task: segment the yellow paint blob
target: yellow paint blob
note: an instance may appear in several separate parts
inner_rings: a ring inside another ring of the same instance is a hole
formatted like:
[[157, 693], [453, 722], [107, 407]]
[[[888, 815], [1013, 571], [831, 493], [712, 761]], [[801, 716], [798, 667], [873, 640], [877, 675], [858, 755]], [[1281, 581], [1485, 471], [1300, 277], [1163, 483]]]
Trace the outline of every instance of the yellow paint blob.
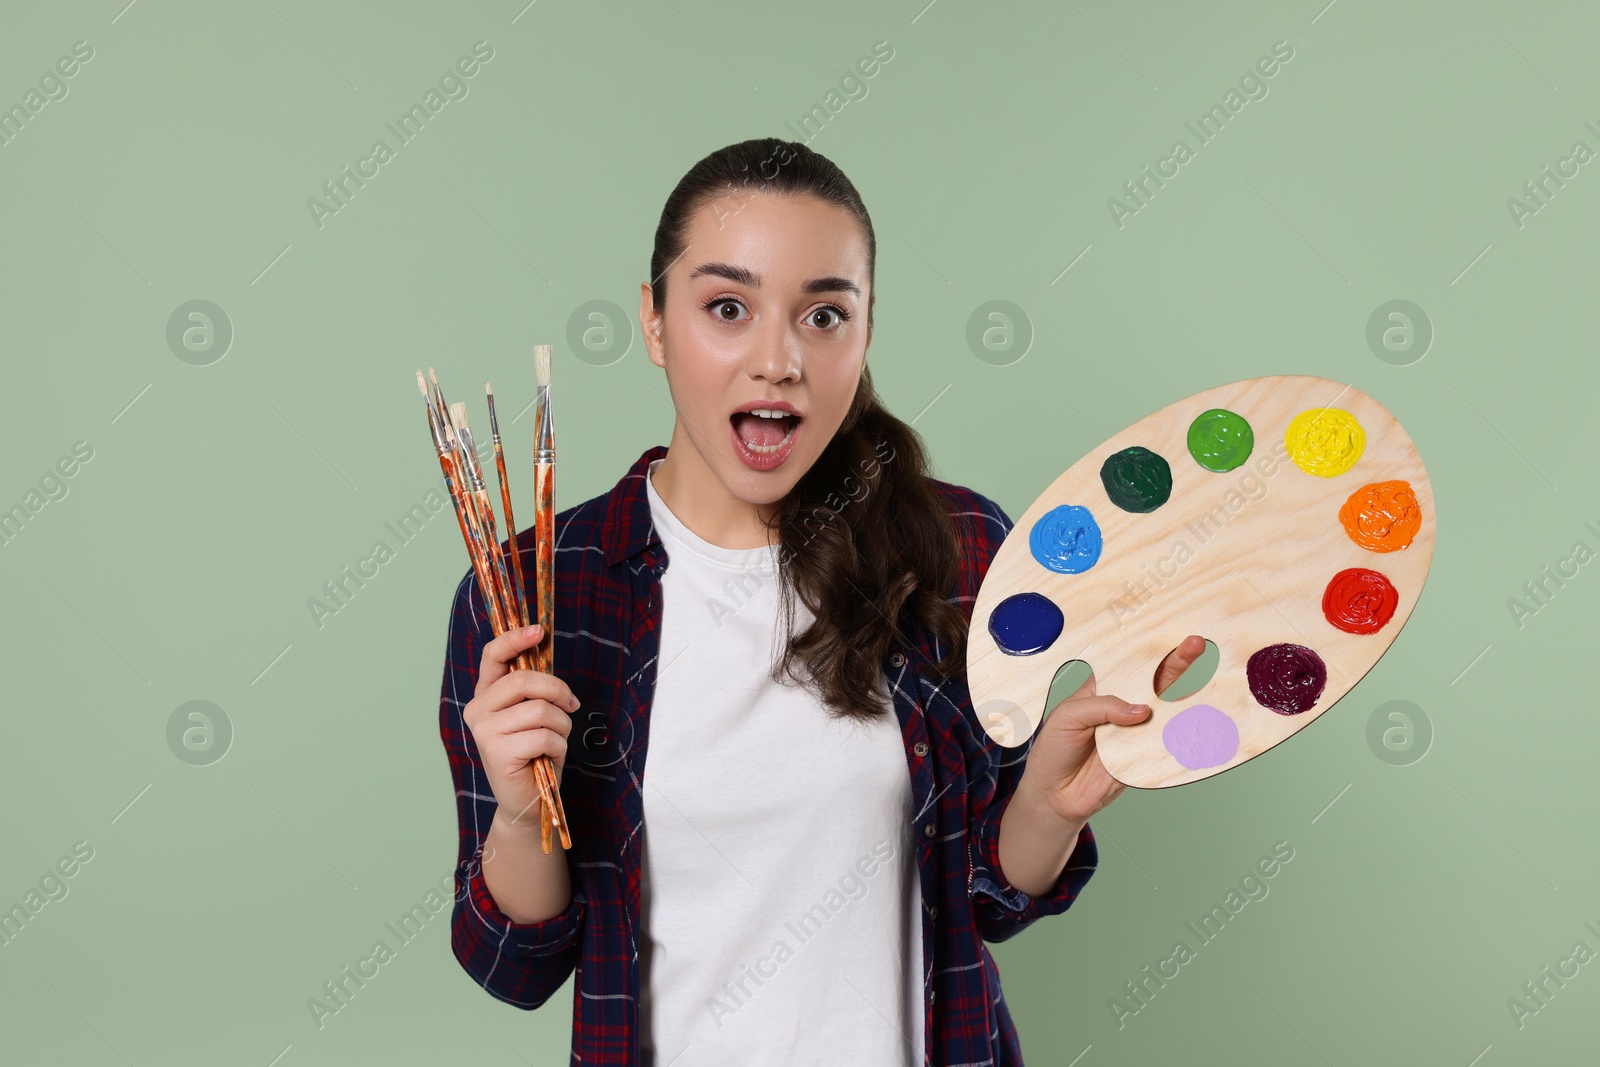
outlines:
[[1345, 410], [1332, 408], [1304, 410], [1292, 420], [1286, 433], [1286, 447], [1293, 461], [1306, 473], [1323, 477], [1333, 477], [1348, 471], [1359, 459], [1365, 447], [1365, 433], [1357, 419]]

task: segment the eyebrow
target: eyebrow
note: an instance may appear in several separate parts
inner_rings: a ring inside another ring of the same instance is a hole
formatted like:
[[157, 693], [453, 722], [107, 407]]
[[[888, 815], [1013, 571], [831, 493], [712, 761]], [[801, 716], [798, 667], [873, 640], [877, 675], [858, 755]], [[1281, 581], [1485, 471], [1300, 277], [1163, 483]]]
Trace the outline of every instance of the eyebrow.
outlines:
[[[753, 288], [761, 288], [761, 277], [745, 267], [714, 261], [701, 264], [689, 275], [690, 279], [703, 275], [717, 276]], [[860, 296], [860, 287], [849, 279], [837, 276], [828, 276], [807, 281], [802, 288], [803, 293], [812, 294], [834, 292], [847, 292]]]

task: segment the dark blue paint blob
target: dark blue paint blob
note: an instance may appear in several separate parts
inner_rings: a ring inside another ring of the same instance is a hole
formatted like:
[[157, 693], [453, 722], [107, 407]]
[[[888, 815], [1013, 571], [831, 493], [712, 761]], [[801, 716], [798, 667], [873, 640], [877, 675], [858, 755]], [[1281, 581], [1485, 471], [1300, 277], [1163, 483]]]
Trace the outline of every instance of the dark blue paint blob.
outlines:
[[1029, 533], [1030, 550], [1037, 562], [1053, 572], [1075, 574], [1088, 570], [1099, 560], [1102, 549], [1102, 537], [1100, 529], [1088, 508], [1080, 505], [1060, 505], [1048, 512], [1035, 522]]
[[1047, 596], [1034, 592], [1025, 592], [1006, 597], [991, 613], [988, 624], [989, 633], [1003, 653], [1020, 656], [1033, 655], [1048, 649], [1060, 635], [1064, 626], [1064, 613]]

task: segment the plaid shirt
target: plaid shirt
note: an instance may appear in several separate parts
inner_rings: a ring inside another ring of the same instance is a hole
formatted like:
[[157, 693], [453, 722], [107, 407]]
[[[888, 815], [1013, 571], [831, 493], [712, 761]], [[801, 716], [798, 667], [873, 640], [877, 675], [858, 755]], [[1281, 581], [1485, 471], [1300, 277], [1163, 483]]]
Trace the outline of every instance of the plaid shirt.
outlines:
[[[459, 837], [451, 947], [464, 970], [495, 998], [524, 1009], [538, 1009], [576, 973], [571, 1062], [592, 1067], [639, 1064], [642, 787], [662, 612], [661, 577], [668, 561], [650, 515], [644, 480], [649, 463], [668, 452], [658, 445], [646, 451], [612, 490], [556, 516], [558, 614], [553, 670], [583, 702], [574, 719], [561, 793], [569, 822], [572, 901], [564, 913], [536, 923], [513, 923], [499, 911], [483, 879], [480, 856], [496, 805], [462, 709], [473, 694], [483, 647], [493, 633], [471, 571], [455, 590], [441, 692], [440, 729], [456, 791]], [[977, 723], [963, 673], [941, 683], [924, 667], [946, 654], [940, 642], [919, 631], [913, 645], [888, 650], [882, 665], [901, 729], [917, 815], [902, 832], [916, 848], [921, 886], [926, 1065], [1021, 1065], [1020, 1045], [987, 943], [1008, 940], [1040, 917], [1067, 909], [1098, 863], [1093, 834], [1086, 825], [1058, 882], [1043, 896], [1032, 898], [1007, 883], [999, 863], [999, 821], [1021, 775], [1029, 746], [1008, 750], [993, 743]], [[963, 567], [950, 599], [968, 613], [990, 562], [1013, 525], [997, 504], [968, 489], [934, 479], [962, 538]], [[532, 527], [517, 535], [529, 576], [534, 552]], [[751, 827], [751, 832], [792, 832], [792, 827]]]

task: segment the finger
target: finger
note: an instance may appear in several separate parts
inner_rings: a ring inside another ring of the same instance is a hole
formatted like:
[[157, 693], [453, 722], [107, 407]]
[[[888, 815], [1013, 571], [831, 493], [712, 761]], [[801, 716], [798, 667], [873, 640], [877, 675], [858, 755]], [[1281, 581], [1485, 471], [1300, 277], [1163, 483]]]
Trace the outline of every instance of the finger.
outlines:
[[1150, 714], [1151, 708], [1145, 704], [1132, 704], [1112, 695], [1079, 698], [1064, 701], [1051, 716], [1051, 722], [1061, 719], [1059, 728], [1091, 730], [1103, 723], [1112, 722], [1122, 725], [1130, 725], [1144, 720]]
[[464, 721], [475, 733], [486, 728], [505, 733], [505, 727], [490, 726], [491, 721], [511, 708], [530, 700], [543, 700], [568, 715], [575, 714], [581, 703], [565, 682], [547, 673], [520, 669], [503, 676], [486, 688], [479, 691], [463, 710]]
[[542, 698], [571, 713], [576, 711], [580, 703], [566, 682], [546, 672], [515, 669], [491, 684], [478, 698], [488, 707], [498, 712], [523, 700]]
[[479, 693], [509, 672], [509, 665], [521, 652], [538, 644], [543, 632], [541, 625], [533, 624], [508, 631], [495, 637], [484, 646], [476, 689]]
[[550, 729], [565, 737], [569, 736], [572, 728], [572, 717], [566, 712], [546, 699], [532, 699], [510, 706], [489, 717], [485, 726], [494, 733], [506, 735], [541, 728]]
[[559, 763], [564, 762], [568, 746], [567, 738], [552, 730], [538, 729], [516, 733], [505, 739], [504, 755], [515, 761], [530, 762], [546, 754]]
[[1206, 646], [1205, 639], [1197, 635], [1190, 635], [1165, 657], [1158, 667], [1155, 678], [1155, 691], [1158, 695], [1162, 693], [1181, 677], [1194, 662], [1205, 652]]

